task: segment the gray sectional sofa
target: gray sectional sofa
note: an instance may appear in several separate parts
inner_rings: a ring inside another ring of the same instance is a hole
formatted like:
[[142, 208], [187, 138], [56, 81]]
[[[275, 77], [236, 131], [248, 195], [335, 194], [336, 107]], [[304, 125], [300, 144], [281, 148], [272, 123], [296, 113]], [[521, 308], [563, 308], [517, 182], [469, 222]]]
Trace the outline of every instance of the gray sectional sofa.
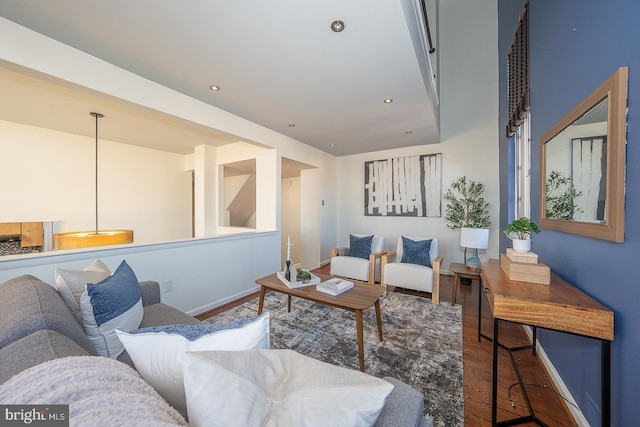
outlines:
[[[33, 276], [24, 275], [0, 284], [0, 388], [14, 376], [28, 369], [46, 362], [72, 356], [91, 356], [98, 357], [83, 329], [62, 299], [54, 287]], [[430, 420], [422, 416], [423, 406], [423, 398], [417, 391], [397, 379], [384, 378], [395, 385], [376, 426], [427, 426], [432, 425]], [[173, 324], [199, 324], [198, 320], [161, 302], [158, 282], [146, 281], [140, 283], [144, 308], [144, 315], [140, 327], [159, 326]], [[133, 368], [133, 364], [125, 351], [117, 359]]]

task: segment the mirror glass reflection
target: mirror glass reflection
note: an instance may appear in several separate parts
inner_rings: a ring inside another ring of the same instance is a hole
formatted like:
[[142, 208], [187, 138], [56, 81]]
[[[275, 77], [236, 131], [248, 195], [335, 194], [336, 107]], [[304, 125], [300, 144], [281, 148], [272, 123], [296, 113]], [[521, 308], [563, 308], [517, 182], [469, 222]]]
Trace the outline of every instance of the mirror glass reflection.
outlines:
[[607, 125], [608, 99], [605, 98], [597, 105], [575, 121], [549, 141], [546, 145], [546, 203], [545, 217], [549, 219], [576, 221], [605, 222], [606, 181], [607, 171]]

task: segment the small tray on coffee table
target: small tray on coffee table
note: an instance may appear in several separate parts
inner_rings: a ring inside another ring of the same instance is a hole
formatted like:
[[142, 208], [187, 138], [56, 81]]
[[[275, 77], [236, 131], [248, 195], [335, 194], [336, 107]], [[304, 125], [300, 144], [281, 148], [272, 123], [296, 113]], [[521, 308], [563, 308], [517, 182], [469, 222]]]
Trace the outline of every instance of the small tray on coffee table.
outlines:
[[301, 281], [295, 281], [291, 282], [285, 278], [285, 271], [281, 272], [276, 272], [277, 276], [287, 287], [291, 289], [298, 288], [315, 285], [319, 284], [321, 282], [320, 278], [315, 275], [311, 272], [311, 278], [307, 280]]

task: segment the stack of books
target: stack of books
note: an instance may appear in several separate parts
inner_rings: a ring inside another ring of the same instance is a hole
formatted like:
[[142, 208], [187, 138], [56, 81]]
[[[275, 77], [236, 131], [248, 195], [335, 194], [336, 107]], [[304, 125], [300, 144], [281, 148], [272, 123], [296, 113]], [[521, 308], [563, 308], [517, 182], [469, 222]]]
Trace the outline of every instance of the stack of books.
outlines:
[[316, 285], [316, 289], [321, 292], [331, 295], [335, 296], [340, 294], [354, 287], [354, 283], [343, 279], [335, 278], [320, 283]]

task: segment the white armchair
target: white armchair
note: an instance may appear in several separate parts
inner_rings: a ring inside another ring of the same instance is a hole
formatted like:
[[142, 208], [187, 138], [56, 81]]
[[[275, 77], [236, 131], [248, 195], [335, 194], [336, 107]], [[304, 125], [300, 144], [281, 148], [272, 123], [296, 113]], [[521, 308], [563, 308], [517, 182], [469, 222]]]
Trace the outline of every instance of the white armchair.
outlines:
[[[350, 247], [339, 247], [332, 250], [331, 255], [330, 267], [332, 275], [348, 278], [370, 283], [375, 283], [380, 281], [381, 273], [381, 258], [384, 253], [384, 236], [373, 235], [370, 248], [367, 258], [350, 255]], [[350, 239], [357, 238], [364, 238], [371, 235], [357, 234], [352, 234]]]
[[[408, 240], [406, 249], [401, 235], [397, 243], [396, 252], [391, 252], [382, 256], [381, 265], [381, 285], [387, 287], [388, 285], [432, 293], [432, 303], [439, 304], [439, 284], [440, 266], [444, 257], [438, 255], [438, 239], [432, 238], [404, 236]], [[428, 252], [428, 263], [424, 262], [426, 258], [426, 240], [432, 240]], [[432, 266], [416, 264], [415, 261], [427, 264]], [[411, 253], [405, 253], [408, 247]], [[403, 254], [405, 258], [403, 263]]]

